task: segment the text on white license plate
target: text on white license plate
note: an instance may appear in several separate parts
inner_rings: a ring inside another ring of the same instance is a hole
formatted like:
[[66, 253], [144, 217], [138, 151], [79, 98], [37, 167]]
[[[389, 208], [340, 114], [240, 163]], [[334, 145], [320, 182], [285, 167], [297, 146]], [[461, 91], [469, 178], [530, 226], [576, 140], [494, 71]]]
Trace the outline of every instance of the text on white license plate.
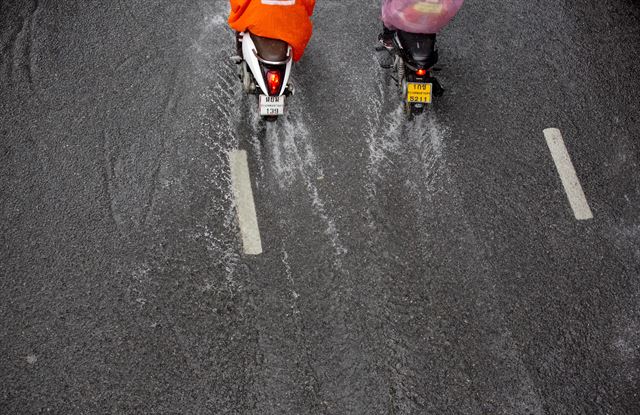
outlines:
[[259, 111], [261, 116], [276, 116], [284, 114], [285, 96], [272, 96], [260, 95], [259, 100]]

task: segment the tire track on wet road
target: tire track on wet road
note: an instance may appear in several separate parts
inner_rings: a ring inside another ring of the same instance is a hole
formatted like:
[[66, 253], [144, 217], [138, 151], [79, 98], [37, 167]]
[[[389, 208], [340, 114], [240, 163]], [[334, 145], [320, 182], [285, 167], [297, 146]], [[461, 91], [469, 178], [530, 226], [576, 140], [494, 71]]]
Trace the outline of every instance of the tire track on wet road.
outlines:
[[[372, 100], [370, 119], [381, 121], [370, 124], [368, 171], [372, 174], [369, 186], [369, 219], [373, 234], [372, 249], [381, 250], [390, 263], [379, 263], [380, 285], [389, 288], [386, 301], [378, 302], [378, 314], [386, 319], [385, 342], [381, 347], [392, 358], [385, 363], [389, 376], [390, 395], [394, 407], [401, 411], [443, 411], [450, 408], [454, 399], [459, 410], [466, 413], [481, 413], [498, 410], [513, 413], [543, 413], [541, 403], [500, 311], [491, 288], [495, 285], [485, 265], [486, 257], [469, 224], [447, 166], [445, 144], [449, 135], [437, 121], [437, 111], [426, 114], [412, 122], [403, 121], [402, 108], [383, 103], [393, 100], [395, 94], [382, 90], [382, 96]], [[487, 389], [474, 386], [491, 377], [502, 389]], [[392, 212], [407, 208], [412, 211], [398, 224]], [[417, 246], [411, 247], [406, 241], [415, 239]], [[404, 183], [401, 190], [395, 188], [397, 182]]]

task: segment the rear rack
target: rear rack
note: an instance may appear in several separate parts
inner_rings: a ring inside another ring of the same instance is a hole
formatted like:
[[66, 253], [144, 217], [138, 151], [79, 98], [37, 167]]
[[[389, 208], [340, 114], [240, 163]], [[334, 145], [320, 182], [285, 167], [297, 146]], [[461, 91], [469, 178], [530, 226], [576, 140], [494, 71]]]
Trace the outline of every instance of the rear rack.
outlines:
[[287, 59], [282, 61], [272, 61], [266, 60], [260, 57], [255, 48], [252, 51], [259, 62], [269, 65], [282, 65], [287, 64], [291, 61], [291, 57], [289, 53], [288, 54]]

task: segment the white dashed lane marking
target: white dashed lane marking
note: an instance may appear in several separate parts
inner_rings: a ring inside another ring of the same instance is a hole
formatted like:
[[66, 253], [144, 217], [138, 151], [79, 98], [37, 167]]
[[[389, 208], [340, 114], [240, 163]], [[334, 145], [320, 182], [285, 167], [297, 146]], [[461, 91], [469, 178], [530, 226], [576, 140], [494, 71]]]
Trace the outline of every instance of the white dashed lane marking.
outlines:
[[234, 150], [229, 153], [229, 158], [233, 191], [237, 214], [243, 245], [243, 250], [246, 255], [260, 255], [262, 252], [262, 247], [255, 206], [251, 184], [246, 151], [242, 150]]
[[588, 220], [594, 218], [588, 203], [564, 142], [560, 131], [555, 128], [549, 128], [544, 130], [544, 135], [548, 146], [557, 169], [572, 209], [577, 220]]

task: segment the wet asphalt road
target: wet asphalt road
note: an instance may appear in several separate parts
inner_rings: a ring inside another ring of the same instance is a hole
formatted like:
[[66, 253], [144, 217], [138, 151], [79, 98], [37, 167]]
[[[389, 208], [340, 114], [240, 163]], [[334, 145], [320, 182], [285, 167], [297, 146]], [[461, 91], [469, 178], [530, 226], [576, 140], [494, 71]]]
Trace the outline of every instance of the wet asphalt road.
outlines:
[[[288, 117], [266, 126], [257, 120], [254, 101], [242, 96], [232, 63], [233, 36], [226, 26], [227, 1], [119, 1], [109, 2], [0, 1], [0, 413], [424, 414], [640, 414], [640, 68], [640, 3], [630, 0], [526, 1], [468, 0], [457, 19], [439, 38], [443, 82], [449, 91], [426, 116], [408, 123], [400, 115], [398, 96], [372, 50], [379, 26], [377, 0], [318, 1], [313, 40], [294, 74], [298, 93], [290, 102]], [[243, 256], [231, 187], [228, 152], [247, 149], [264, 254]], [[576, 222], [541, 131], [550, 126], [561, 130], [595, 219]]]

